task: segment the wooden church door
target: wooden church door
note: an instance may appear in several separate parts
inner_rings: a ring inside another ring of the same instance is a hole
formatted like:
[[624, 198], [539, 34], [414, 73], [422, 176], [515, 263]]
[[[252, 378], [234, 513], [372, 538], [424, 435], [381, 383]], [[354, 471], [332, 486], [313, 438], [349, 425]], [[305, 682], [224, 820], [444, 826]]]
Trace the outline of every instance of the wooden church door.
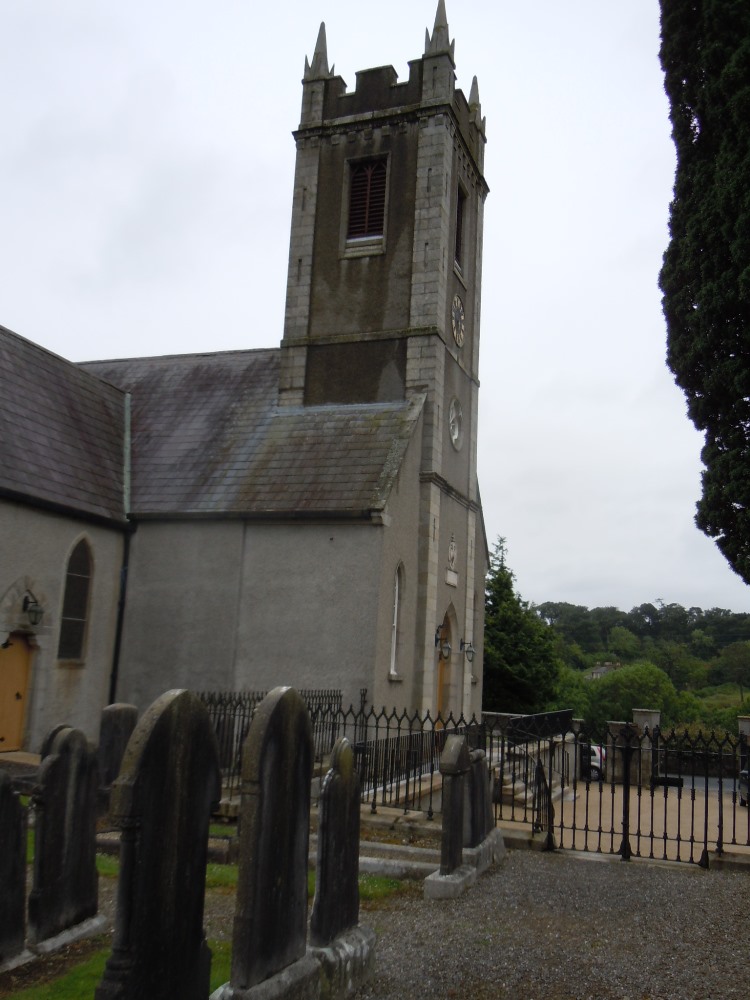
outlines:
[[5, 648], [0, 647], [0, 752], [21, 749], [23, 742], [23, 734], [28, 687], [31, 652], [27, 639], [22, 633], [11, 633], [7, 640], [8, 644]]

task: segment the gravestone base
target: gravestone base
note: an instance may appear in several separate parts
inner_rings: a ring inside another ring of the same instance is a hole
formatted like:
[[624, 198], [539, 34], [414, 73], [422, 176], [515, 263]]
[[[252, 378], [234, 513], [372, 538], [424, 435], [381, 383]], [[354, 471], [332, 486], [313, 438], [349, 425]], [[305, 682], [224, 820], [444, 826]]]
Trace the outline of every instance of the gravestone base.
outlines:
[[447, 875], [441, 875], [439, 870], [434, 872], [424, 880], [424, 899], [454, 899], [460, 896], [464, 890], [474, 884], [477, 878], [477, 868], [465, 863]]
[[317, 1000], [321, 996], [320, 981], [320, 965], [309, 951], [305, 956], [262, 982], [246, 989], [237, 988], [228, 983], [224, 984], [211, 994], [210, 1000]]
[[98, 914], [79, 923], [53, 936], [37, 942], [30, 943], [31, 948], [35, 954], [40, 955], [50, 954], [74, 942], [103, 933], [106, 929], [108, 924], [107, 918], [102, 914]]
[[25, 948], [24, 950], [3, 962], [0, 962], [0, 974], [12, 971], [22, 966], [36, 958], [36, 954]]
[[342, 1000], [356, 990], [373, 975], [375, 968], [375, 932], [370, 928], [360, 926], [340, 934], [328, 946], [310, 949], [312, 953], [320, 964], [320, 1000]]
[[493, 864], [503, 859], [505, 855], [505, 847], [502, 832], [498, 829], [493, 829], [478, 846], [471, 848], [464, 847], [463, 852], [463, 858], [464, 864], [468, 864], [476, 868], [477, 874], [481, 874]]

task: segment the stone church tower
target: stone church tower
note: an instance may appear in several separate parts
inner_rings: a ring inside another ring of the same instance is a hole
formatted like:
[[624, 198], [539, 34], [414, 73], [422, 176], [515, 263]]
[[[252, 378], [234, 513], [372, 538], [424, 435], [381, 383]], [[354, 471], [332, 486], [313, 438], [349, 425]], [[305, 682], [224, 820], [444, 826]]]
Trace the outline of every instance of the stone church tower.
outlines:
[[260, 349], [70, 363], [0, 326], [0, 363], [15, 376], [0, 397], [0, 421], [25, 433], [7, 436], [0, 472], [0, 742], [33, 748], [61, 717], [94, 738], [106, 700], [130, 701], [143, 710], [164, 690], [263, 691], [280, 684], [339, 694], [345, 705], [470, 716], [481, 711], [484, 593], [488, 555], [477, 482], [476, 453], [485, 130], [475, 80], [468, 99], [455, 86], [454, 47], [440, 0], [433, 30], [402, 84], [391, 66], [361, 71], [352, 90], [329, 68], [324, 27], [304, 73], [301, 121], [295, 135], [297, 154], [284, 328], [280, 345]]
[[444, 1], [439, 0], [433, 32], [426, 32], [424, 56], [410, 62], [409, 79], [400, 84], [392, 66], [358, 72], [354, 91], [329, 69], [325, 30], [322, 24], [312, 60], [305, 65], [301, 121], [295, 136], [297, 152], [284, 333], [281, 348], [279, 406], [297, 407], [340, 406], [424, 400], [419, 477], [419, 509], [415, 660], [413, 667], [415, 704], [433, 710], [476, 710], [472, 647], [481, 648], [487, 550], [477, 486], [477, 416], [483, 208], [488, 189], [483, 174], [485, 129], [475, 77], [468, 100], [455, 86], [454, 42], [450, 40]]

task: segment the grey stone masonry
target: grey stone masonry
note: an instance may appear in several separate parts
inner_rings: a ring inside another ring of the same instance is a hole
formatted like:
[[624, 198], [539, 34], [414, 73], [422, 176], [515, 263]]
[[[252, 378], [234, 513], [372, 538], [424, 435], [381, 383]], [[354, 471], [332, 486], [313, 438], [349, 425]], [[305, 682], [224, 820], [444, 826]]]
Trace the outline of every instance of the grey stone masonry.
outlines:
[[208, 1000], [211, 956], [202, 928], [210, 814], [221, 796], [217, 741], [206, 708], [197, 696], [185, 690], [172, 690], [159, 697], [141, 718], [128, 743], [119, 776], [112, 787], [110, 814], [121, 830], [120, 867], [113, 951], [95, 995], [97, 1000]]
[[28, 906], [30, 942], [37, 943], [61, 933], [96, 914], [98, 907], [98, 877], [96, 869], [96, 799], [98, 776], [96, 749], [90, 745], [81, 731], [65, 726], [56, 728], [44, 742], [42, 759], [32, 799], [36, 820], [33, 885]]
[[293, 966], [306, 956], [308, 842], [313, 748], [311, 724], [304, 701], [294, 689], [280, 686], [269, 693], [256, 710], [243, 748], [240, 820], [239, 871], [233, 938], [231, 981], [225, 995], [236, 996]]
[[4, 771], [0, 771], [0, 966], [21, 953], [24, 947], [25, 931], [26, 833], [26, 810], [13, 788], [10, 776]]

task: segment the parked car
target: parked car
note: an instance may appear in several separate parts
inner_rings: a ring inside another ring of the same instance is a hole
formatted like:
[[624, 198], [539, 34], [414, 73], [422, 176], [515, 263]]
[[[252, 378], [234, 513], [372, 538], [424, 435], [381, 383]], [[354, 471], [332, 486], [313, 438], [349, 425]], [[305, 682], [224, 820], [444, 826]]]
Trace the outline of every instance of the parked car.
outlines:
[[747, 807], [750, 795], [749, 778], [749, 771], [745, 769], [740, 772], [738, 786], [739, 784], [739, 802], [741, 807]]
[[581, 765], [581, 777], [587, 780], [596, 781], [604, 780], [606, 773], [606, 749], [600, 745], [585, 743], [579, 744]]

